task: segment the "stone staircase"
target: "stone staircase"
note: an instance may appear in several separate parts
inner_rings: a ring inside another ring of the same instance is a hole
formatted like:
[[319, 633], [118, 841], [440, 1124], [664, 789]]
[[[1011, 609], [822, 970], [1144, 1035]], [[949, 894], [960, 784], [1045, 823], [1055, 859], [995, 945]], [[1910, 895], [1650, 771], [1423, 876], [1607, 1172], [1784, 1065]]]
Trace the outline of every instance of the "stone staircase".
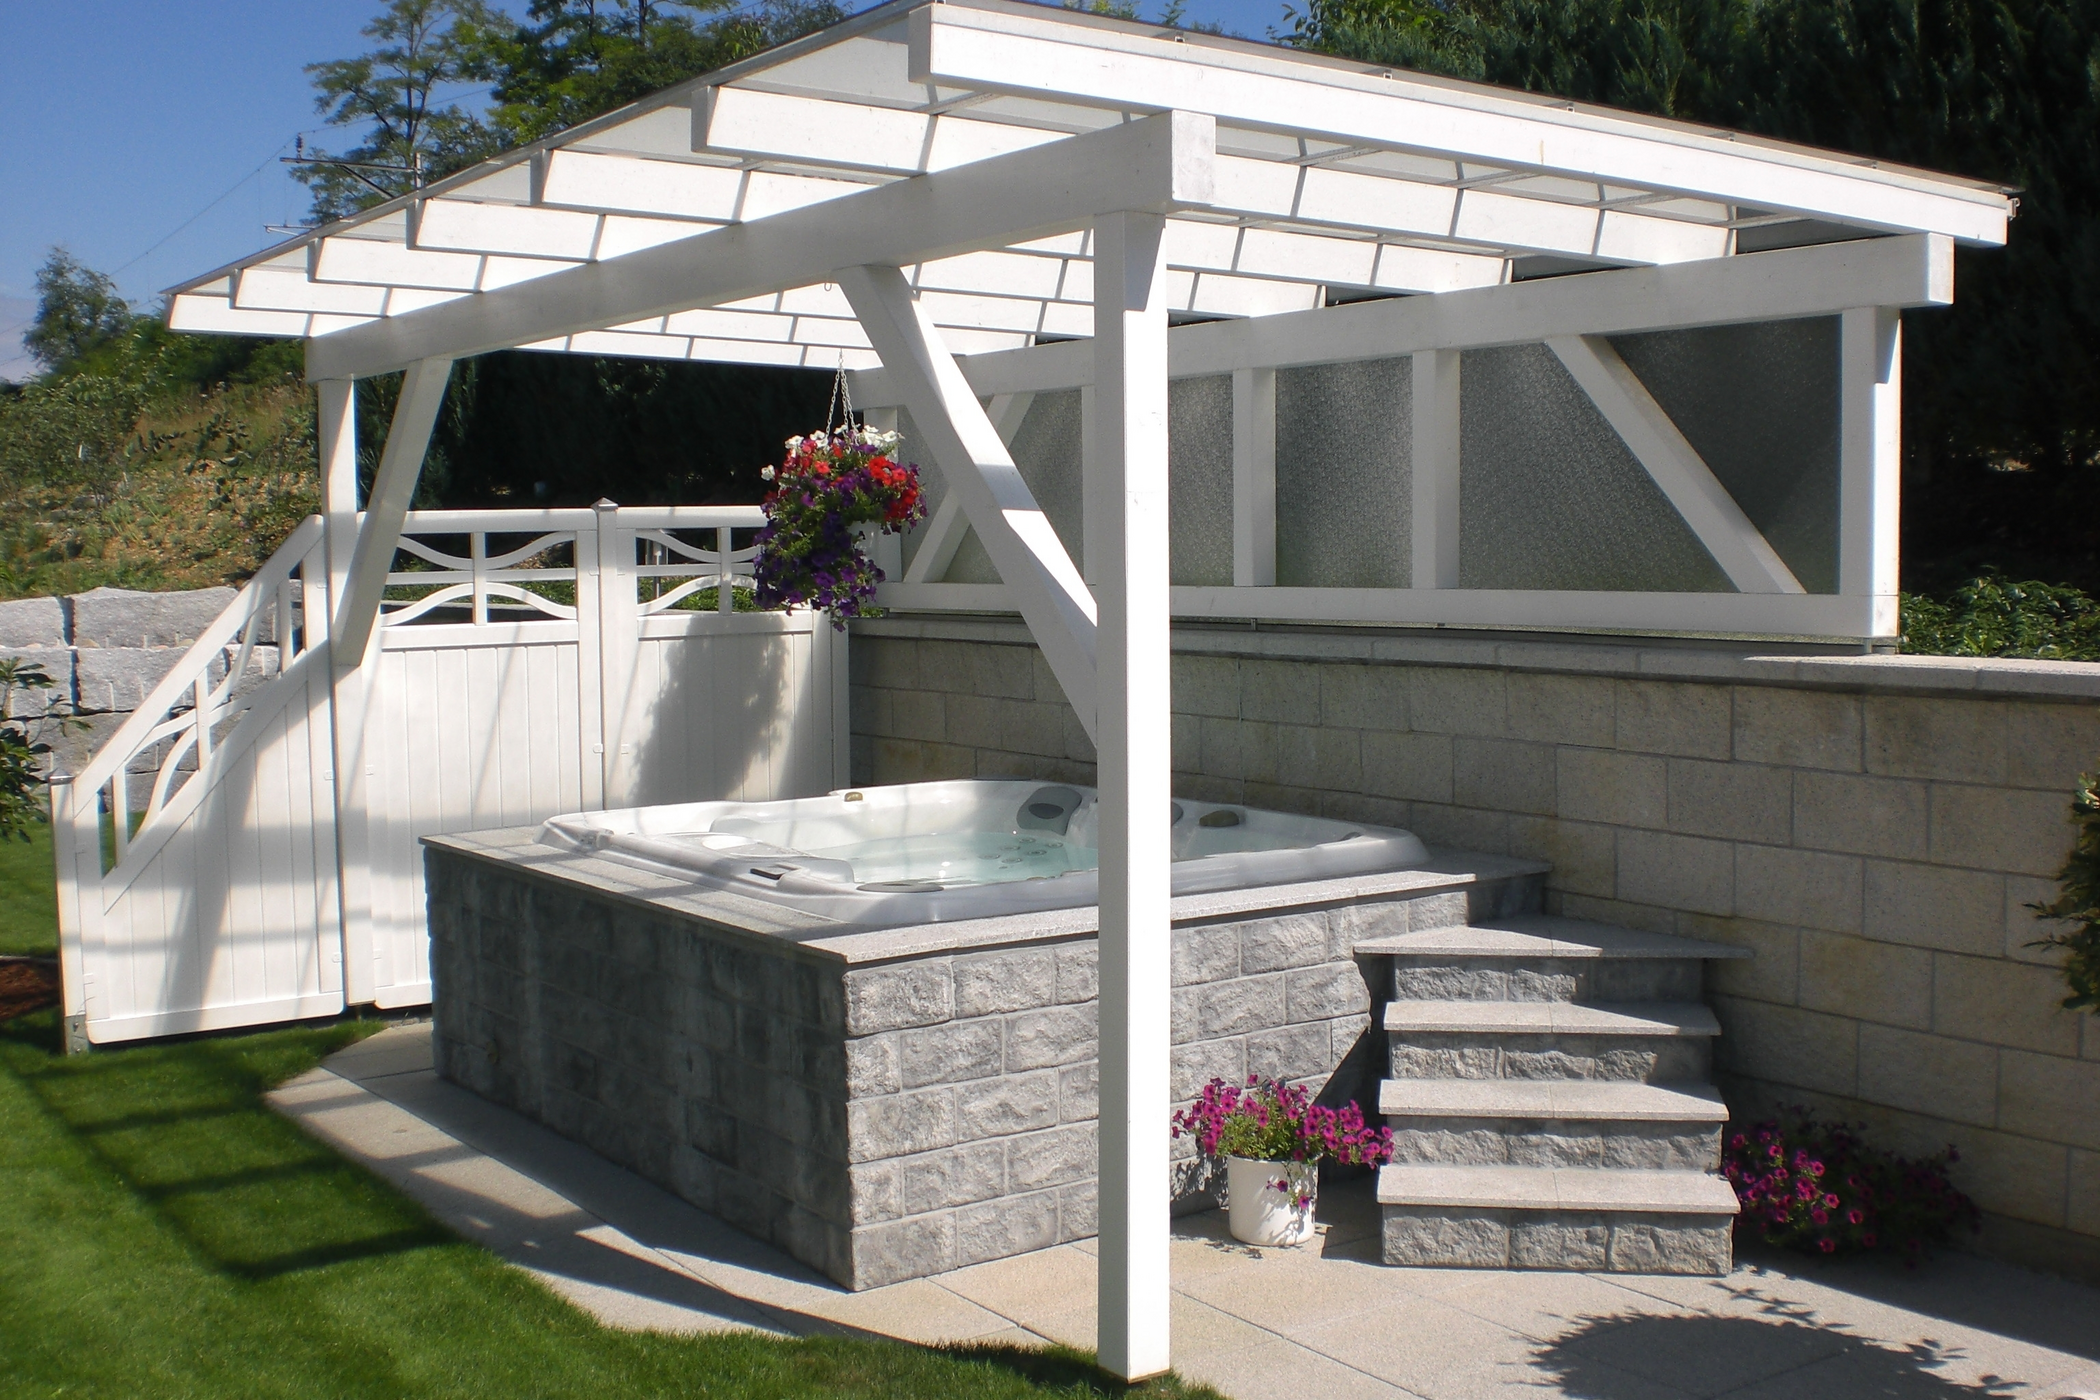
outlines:
[[1390, 1264], [1700, 1274], [1728, 1272], [1736, 1198], [1717, 1170], [1726, 1109], [1709, 1080], [1716, 1019], [1701, 1001], [1704, 961], [1749, 955], [1743, 949], [1540, 914], [1522, 914], [1368, 940], [1355, 950], [1390, 964], [1389, 1001], [1382, 1007], [1390, 1058], [1378, 1105], [1394, 1132], [1395, 1159], [1378, 1174], [1384, 1260]]

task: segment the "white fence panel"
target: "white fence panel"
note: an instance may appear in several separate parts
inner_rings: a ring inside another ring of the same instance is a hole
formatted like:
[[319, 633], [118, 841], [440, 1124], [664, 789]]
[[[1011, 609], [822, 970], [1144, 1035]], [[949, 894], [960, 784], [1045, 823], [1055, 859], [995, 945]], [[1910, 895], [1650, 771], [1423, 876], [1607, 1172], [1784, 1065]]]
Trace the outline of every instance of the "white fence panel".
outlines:
[[54, 835], [59, 865], [62, 945], [71, 1029], [103, 1042], [331, 1014], [343, 1008], [334, 800], [331, 786], [328, 658], [317, 585], [322, 575], [319, 520], [305, 523], [73, 782], [57, 788]]
[[[421, 512], [410, 515], [374, 647], [365, 684], [332, 685], [322, 521], [308, 520], [72, 785], [60, 785], [57, 815], [62, 947], [69, 1027], [95, 1043], [332, 1014], [362, 985], [383, 1008], [425, 1004], [431, 997], [420, 837], [535, 822], [567, 810], [718, 798], [758, 800], [820, 792], [847, 781], [846, 643], [819, 615], [727, 611], [727, 597], [749, 585], [751, 550], [731, 550], [728, 532], [761, 523], [755, 508], [601, 509], [590, 511]], [[337, 808], [334, 757], [337, 728], [355, 736], [362, 771]], [[705, 587], [717, 589], [717, 608], [678, 606]]]

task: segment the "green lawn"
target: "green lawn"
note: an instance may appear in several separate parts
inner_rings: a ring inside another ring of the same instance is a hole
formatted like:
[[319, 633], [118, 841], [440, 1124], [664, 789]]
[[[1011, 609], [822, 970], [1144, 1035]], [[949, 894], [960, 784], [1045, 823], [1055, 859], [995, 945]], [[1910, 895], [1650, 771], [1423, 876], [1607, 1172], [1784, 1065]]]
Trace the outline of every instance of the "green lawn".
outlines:
[[260, 1094], [377, 1026], [344, 1023], [56, 1056], [53, 1011], [0, 1028], [0, 1396], [223, 1397], [622, 1397], [1009, 1397], [1114, 1394], [1215, 1399], [1214, 1392], [1169, 1380], [1129, 1390], [1100, 1381], [1085, 1356], [1000, 1348], [935, 1350], [859, 1340], [778, 1341], [743, 1335], [684, 1339], [608, 1331], [490, 1254], [447, 1233], [411, 1202], [267, 1110]]
[[55, 897], [55, 879], [50, 826], [38, 823], [30, 828], [30, 841], [0, 840], [0, 954], [29, 954], [55, 956], [58, 942]]

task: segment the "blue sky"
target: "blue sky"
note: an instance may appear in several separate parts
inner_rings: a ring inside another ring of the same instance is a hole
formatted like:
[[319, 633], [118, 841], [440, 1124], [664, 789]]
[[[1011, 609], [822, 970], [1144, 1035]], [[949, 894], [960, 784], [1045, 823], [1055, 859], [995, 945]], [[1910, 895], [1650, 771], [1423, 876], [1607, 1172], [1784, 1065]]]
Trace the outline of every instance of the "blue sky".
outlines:
[[[52, 246], [63, 245], [88, 266], [113, 274], [127, 298], [147, 304], [161, 289], [274, 241], [266, 225], [299, 222], [306, 208], [305, 191], [278, 161], [301, 132], [312, 134], [319, 123], [303, 64], [358, 54], [367, 44], [358, 31], [380, 7], [376, 0], [0, 0], [0, 230], [0, 378], [25, 379], [35, 368], [20, 351], [19, 334], [33, 313], [33, 274]], [[1283, 22], [1283, 0], [1188, 0], [1185, 23], [1220, 23], [1227, 31], [1258, 39]], [[1147, 17], [1158, 13], [1158, 0], [1145, 0]]]

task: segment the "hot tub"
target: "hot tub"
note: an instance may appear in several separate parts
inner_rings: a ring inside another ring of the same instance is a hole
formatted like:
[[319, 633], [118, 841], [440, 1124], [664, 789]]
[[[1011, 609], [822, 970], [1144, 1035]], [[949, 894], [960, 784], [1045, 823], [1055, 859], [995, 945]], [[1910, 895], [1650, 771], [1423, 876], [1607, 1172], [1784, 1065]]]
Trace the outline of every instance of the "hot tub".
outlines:
[[[1097, 902], [1097, 793], [1091, 788], [1023, 780], [963, 780], [841, 790], [822, 797], [758, 803], [714, 802], [570, 814], [546, 821], [538, 838], [549, 846], [588, 851], [716, 888], [784, 903], [842, 923], [871, 928], [979, 918], [1037, 910], [1087, 906]], [[1430, 858], [1419, 839], [1404, 830], [1177, 798], [1172, 805], [1172, 888], [1175, 895], [1292, 883], [1420, 867]]]

